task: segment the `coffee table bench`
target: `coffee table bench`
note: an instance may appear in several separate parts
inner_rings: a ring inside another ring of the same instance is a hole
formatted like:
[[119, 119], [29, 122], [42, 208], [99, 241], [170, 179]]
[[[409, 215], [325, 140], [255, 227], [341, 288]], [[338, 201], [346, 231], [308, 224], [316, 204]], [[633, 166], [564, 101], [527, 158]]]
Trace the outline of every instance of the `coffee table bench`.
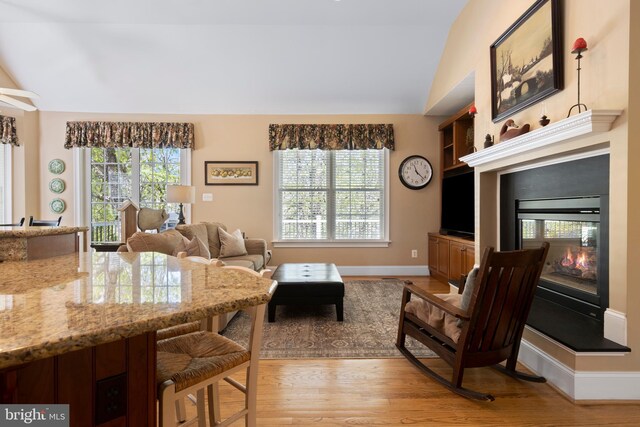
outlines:
[[344, 283], [334, 263], [286, 263], [278, 266], [271, 278], [278, 282], [278, 286], [268, 305], [268, 322], [275, 322], [276, 306], [281, 305], [305, 305], [336, 304], [337, 321], [343, 321], [343, 311]]

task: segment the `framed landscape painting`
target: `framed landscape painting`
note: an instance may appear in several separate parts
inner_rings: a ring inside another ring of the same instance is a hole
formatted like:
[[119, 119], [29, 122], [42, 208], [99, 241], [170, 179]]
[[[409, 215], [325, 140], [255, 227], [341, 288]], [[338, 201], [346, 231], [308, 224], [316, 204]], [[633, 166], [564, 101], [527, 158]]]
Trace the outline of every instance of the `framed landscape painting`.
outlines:
[[563, 89], [562, 42], [559, 0], [539, 0], [522, 15], [490, 48], [492, 99], [492, 122], [497, 122]]
[[258, 161], [205, 161], [205, 185], [258, 185]]

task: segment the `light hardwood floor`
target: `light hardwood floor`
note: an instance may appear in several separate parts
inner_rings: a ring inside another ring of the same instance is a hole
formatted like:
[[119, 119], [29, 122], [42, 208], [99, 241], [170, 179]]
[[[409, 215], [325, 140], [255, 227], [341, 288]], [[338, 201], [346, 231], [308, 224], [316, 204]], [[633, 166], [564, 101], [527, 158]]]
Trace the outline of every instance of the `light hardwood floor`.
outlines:
[[[465, 387], [492, 393], [497, 399], [493, 402], [478, 402], [459, 397], [423, 375], [404, 358], [391, 359], [332, 359], [264, 360], [260, 362], [258, 392], [258, 426], [390, 426], [411, 425], [422, 426], [461, 425], [557, 426], [561, 425], [598, 426], [640, 425], [640, 403], [592, 403], [588, 405], [577, 405], [566, 399], [549, 385], [518, 381], [489, 368], [470, 369], [465, 372]], [[221, 387], [221, 401], [226, 412], [239, 407], [243, 395], [224, 383]], [[448, 292], [447, 285], [424, 278], [411, 278], [417, 284], [435, 292]], [[452, 370], [439, 359], [430, 359], [428, 364], [442, 373], [449, 374]]]

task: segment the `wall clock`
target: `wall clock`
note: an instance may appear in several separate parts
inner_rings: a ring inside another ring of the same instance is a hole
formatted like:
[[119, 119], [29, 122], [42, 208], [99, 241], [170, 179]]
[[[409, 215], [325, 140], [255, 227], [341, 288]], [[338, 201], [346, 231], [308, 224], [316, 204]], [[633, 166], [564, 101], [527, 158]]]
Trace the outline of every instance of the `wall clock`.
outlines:
[[433, 169], [429, 161], [424, 157], [417, 155], [412, 155], [403, 160], [398, 171], [400, 180], [404, 186], [410, 189], [414, 189], [414, 190], [423, 188], [427, 186], [431, 180], [433, 175]]

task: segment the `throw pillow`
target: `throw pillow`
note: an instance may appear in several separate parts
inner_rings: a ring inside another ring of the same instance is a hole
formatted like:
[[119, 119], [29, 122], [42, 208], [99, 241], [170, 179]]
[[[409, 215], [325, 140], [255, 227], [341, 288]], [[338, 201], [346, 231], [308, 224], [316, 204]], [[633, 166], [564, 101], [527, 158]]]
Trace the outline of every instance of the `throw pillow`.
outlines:
[[466, 280], [464, 289], [462, 295], [460, 306], [461, 310], [468, 310], [471, 299], [475, 286], [475, 282], [479, 269], [474, 267], [468, 274]]
[[203, 257], [210, 260], [210, 252], [207, 246], [203, 243], [201, 239], [197, 237], [195, 237], [186, 244], [185, 250], [188, 256], [196, 256]]
[[[479, 270], [478, 268], [473, 268], [468, 274], [465, 282], [465, 286], [461, 297], [460, 304], [460, 308], [465, 311], [467, 311], [469, 307], [472, 295], [474, 291], [476, 278]], [[458, 325], [461, 326], [462, 320], [458, 319]]]
[[208, 239], [207, 228], [203, 222], [198, 224], [183, 224], [175, 226], [177, 230], [190, 241], [195, 237], [198, 237], [203, 243], [208, 243]]
[[218, 228], [221, 246], [220, 251], [220, 257], [225, 257], [240, 256], [248, 254], [247, 253], [242, 232], [238, 229], [231, 234], [226, 231], [222, 227]]
[[212, 258], [219, 258], [220, 254], [221, 243], [218, 230], [221, 229], [227, 231], [226, 227], [223, 224], [215, 222], [204, 222], [207, 232], [208, 236], [208, 240], [206, 242], [209, 246], [210, 253]]

